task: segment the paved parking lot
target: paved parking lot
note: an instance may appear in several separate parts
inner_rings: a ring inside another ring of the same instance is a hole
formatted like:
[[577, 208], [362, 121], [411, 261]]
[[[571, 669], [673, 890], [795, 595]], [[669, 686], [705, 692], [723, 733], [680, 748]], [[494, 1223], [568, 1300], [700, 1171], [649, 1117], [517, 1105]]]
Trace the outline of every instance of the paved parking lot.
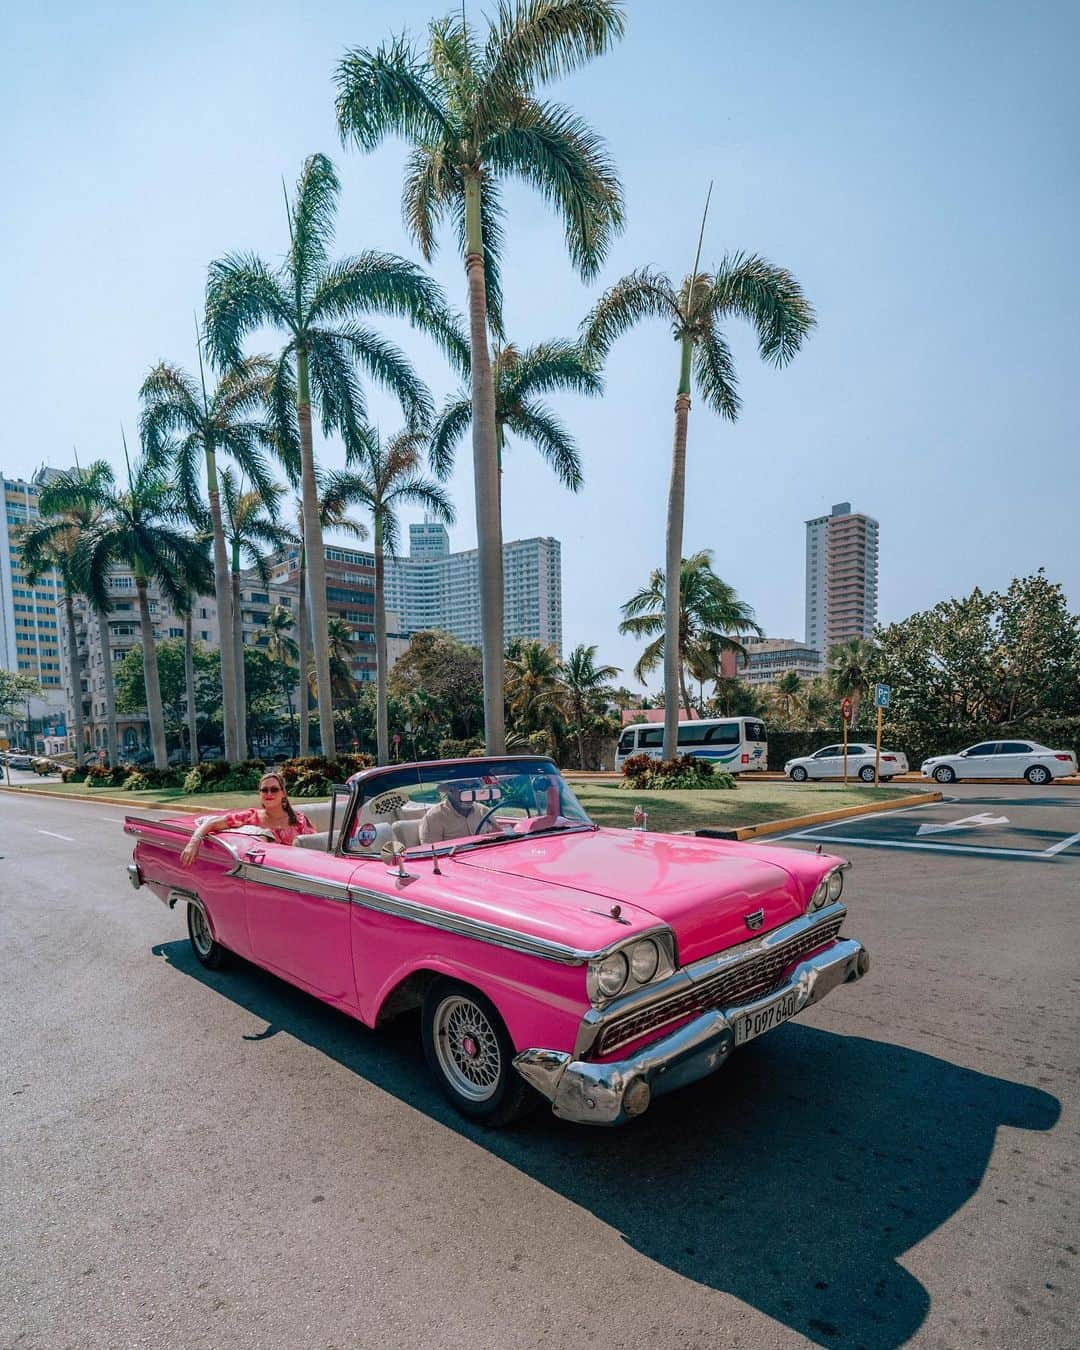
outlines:
[[[444, 1105], [424, 1069], [414, 1019], [374, 1033], [250, 965], [209, 973], [192, 958], [181, 916], [127, 885], [119, 809], [0, 793], [0, 1152], [5, 1221], [0, 1227], [0, 1345], [21, 1347], [376, 1347], [769, 1350], [811, 1346], [874, 1350], [1076, 1350], [1080, 1323], [1078, 1157], [1080, 1008], [1080, 849], [1072, 843], [1045, 857], [1080, 827], [1080, 794], [1026, 789], [958, 788], [954, 802], [840, 824], [782, 841], [781, 848], [835, 848], [853, 857], [847, 926], [872, 952], [870, 976], [738, 1053], [719, 1075], [660, 1100], [639, 1122], [615, 1132], [568, 1126], [542, 1112], [498, 1134], [465, 1125]], [[920, 836], [917, 829], [985, 813], [1009, 821]]]

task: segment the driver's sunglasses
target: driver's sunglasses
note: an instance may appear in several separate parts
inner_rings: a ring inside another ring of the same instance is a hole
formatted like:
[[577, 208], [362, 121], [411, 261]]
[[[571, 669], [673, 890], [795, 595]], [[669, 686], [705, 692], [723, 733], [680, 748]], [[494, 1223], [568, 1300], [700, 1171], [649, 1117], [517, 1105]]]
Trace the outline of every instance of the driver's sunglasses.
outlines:
[[261, 795], [276, 795], [280, 794], [282, 790], [280, 787], [272, 786], [260, 787], [259, 791]]

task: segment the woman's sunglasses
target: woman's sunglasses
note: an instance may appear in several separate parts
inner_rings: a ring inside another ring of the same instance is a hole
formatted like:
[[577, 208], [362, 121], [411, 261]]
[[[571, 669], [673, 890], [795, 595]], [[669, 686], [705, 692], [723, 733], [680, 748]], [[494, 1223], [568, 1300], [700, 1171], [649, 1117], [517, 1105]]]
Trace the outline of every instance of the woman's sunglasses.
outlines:
[[281, 793], [281, 788], [272, 786], [270, 787], [260, 787], [259, 791], [261, 795], [277, 795]]

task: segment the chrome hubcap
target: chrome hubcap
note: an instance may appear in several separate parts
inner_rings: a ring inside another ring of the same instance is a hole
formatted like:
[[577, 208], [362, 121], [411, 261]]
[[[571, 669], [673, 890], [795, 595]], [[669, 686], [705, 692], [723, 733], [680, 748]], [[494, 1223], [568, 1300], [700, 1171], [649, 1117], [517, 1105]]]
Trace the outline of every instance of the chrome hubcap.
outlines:
[[208, 955], [213, 945], [213, 938], [204, 914], [200, 907], [193, 904], [190, 908], [191, 920], [191, 932], [194, 943], [201, 955]]
[[497, 1088], [501, 1072], [501, 1056], [496, 1032], [484, 1013], [472, 1000], [453, 994], [438, 1005], [434, 1018], [434, 1045], [439, 1067], [456, 1091], [469, 1100], [478, 1103], [489, 1100]]

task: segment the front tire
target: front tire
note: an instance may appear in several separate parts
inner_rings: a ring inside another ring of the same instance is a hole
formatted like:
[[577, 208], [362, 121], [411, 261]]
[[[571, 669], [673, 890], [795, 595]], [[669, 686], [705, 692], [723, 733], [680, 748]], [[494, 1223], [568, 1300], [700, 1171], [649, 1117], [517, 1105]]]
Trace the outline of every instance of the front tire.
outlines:
[[936, 768], [933, 772], [933, 777], [938, 783], [947, 784], [954, 782], [956, 779], [955, 771], [947, 765], [943, 765]]
[[1051, 777], [1050, 771], [1044, 766], [1040, 765], [1032, 765], [1026, 772], [1024, 776], [1029, 783], [1033, 785], [1043, 785], [1050, 781]]
[[790, 776], [792, 781], [801, 783], [807, 781], [808, 777], [807, 770], [802, 766], [795, 766], [790, 772]]
[[230, 952], [215, 940], [207, 918], [200, 905], [189, 903], [187, 907], [187, 923], [190, 942], [196, 957], [203, 966], [212, 970], [222, 969], [228, 962]]
[[868, 765], [864, 765], [859, 771], [859, 777], [862, 782], [869, 783], [874, 781], [875, 773], [874, 769]]
[[459, 1113], [470, 1119], [494, 1127], [504, 1126], [527, 1113], [536, 1103], [535, 1094], [513, 1066], [514, 1049], [503, 1022], [493, 1004], [480, 992], [460, 982], [442, 978], [432, 982], [425, 995], [422, 1012], [422, 1038], [426, 1060], [444, 1095]]

